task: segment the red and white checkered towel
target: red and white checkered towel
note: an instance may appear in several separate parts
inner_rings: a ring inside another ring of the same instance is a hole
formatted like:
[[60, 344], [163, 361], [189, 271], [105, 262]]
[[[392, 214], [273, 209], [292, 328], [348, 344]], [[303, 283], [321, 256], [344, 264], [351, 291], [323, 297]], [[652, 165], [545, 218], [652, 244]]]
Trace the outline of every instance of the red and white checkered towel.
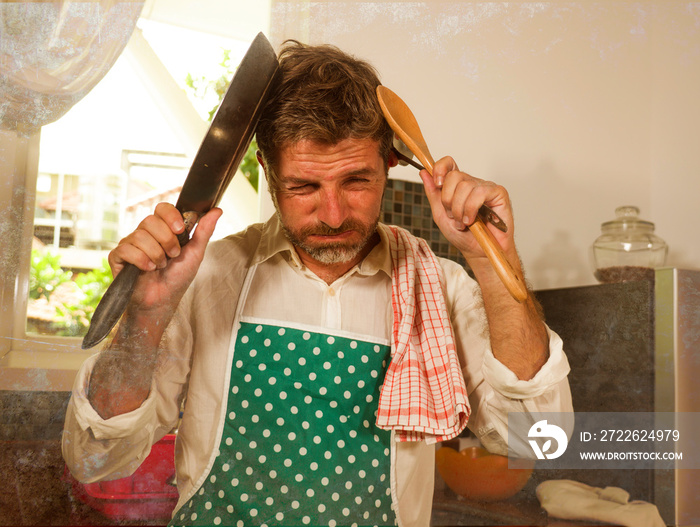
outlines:
[[387, 370], [379, 401], [377, 424], [380, 428], [393, 429], [399, 441], [416, 441], [424, 439], [430, 443], [446, 440], [456, 436], [466, 427], [470, 412], [465, 383], [456, 353], [453, 334], [441, 285], [443, 276], [442, 269], [436, 257], [424, 240], [415, 237], [402, 228], [380, 225], [389, 238], [392, 263], [392, 300], [393, 308], [392, 359]]

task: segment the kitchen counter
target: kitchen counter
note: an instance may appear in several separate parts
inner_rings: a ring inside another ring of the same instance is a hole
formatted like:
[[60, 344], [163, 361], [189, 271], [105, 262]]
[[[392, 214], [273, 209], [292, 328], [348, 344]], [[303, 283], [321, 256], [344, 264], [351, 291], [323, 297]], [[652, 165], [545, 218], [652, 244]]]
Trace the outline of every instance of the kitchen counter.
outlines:
[[541, 507], [535, 493], [535, 489], [542, 479], [534, 475], [521, 491], [509, 499], [495, 502], [471, 502], [457, 495], [447, 488], [442, 487], [441, 482], [437, 480], [434, 502], [433, 517], [431, 523], [432, 527], [460, 527], [464, 526], [503, 527], [513, 527], [517, 526], [532, 527], [544, 526], [549, 527], [588, 527], [594, 525], [598, 526], [603, 524], [586, 521], [562, 520], [548, 517], [547, 513]]
[[[61, 453], [60, 441], [69, 392], [46, 392], [0, 391], [0, 526], [33, 526], [37, 525], [66, 526], [147, 525], [147, 522], [125, 522], [106, 517], [78, 500], [71, 491], [70, 484], [63, 478], [65, 465]], [[168, 519], [154, 523], [165, 525]]]
[[[25, 526], [43, 525], [66, 526], [148, 525], [148, 522], [127, 522], [113, 520], [97, 512], [73, 497], [68, 482], [63, 480], [64, 463], [61, 454], [59, 439], [50, 440], [22, 440], [0, 441], [0, 525]], [[168, 521], [158, 522], [165, 526]]]

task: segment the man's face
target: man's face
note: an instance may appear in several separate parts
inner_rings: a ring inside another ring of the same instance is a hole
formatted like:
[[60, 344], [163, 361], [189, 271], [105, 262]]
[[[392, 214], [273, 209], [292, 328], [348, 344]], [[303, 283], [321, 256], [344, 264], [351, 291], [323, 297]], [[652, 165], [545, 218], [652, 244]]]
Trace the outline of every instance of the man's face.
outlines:
[[305, 140], [282, 149], [277, 163], [279, 186], [276, 195], [278, 213], [288, 238], [294, 244], [303, 260], [309, 257], [316, 262], [327, 265], [338, 264], [356, 264], [364, 257], [373, 244], [369, 243], [375, 234], [387, 177], [385, 164], [379, 154], [378, 142], [368, 139], [346, 139], [332, 146]]

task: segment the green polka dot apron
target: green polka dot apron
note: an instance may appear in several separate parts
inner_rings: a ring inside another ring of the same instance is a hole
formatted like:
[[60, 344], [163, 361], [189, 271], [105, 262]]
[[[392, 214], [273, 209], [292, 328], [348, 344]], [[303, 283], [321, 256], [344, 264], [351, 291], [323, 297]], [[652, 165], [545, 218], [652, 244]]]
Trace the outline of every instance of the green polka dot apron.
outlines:
[[229, 386], [225, 422], [217, 456], [203, 484], [174, 515], [171, 525], [290, 526], [378, 526], [395, 525], [390, 488], [390, 432], [377, 428], [375, 423], [380, 387], [390, 355], [390, 346], [337, 335], [329, 335], [305, 329], [285, 327], [243, 319], [238, 328]]

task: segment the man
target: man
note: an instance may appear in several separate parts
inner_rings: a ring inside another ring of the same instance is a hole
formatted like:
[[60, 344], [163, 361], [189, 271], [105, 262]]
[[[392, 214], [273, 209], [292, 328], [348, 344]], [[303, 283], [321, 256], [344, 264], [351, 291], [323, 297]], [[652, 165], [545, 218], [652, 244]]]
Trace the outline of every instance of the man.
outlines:
[[508, 195], [503, 187], [462, 174], [450, 157], [436, 162], [433, 177], [421, 172], [435, 220], [447, 239], [463, 253], [476, 278], [475, 283], [457, 263], [435, 258], [423, 244], [403, 230], [377, 224], [389, 167], [396, 165], [391, 132], [380, 111], [374, 90], [379, 82], [373, 68], [329, 46], [307, 47], [292, 41], [281, 53], [282, 85], [265, 110], [257, 131], [260, 158], [277, 212], [268, 222], [207, 246], [221, 211], [215, 208], [201, 219], [190, 243], [181, 249], [175, 237], [185, 226], [173, 206], [163, 203], [109, 255], [114, 274], [128, 261], [144, 270], [130, 304], [109, 348], [87, 361], [78, 378], [67, 416], [62, 450], [72, 472], [82, 481], [129, 476], [148, 453], [151, 445], [175, 426], [184, 400], [175, 455], [180, 499], [172, 520], [175, 525], [429, 525], [431, 507], [435, 441], [458, 435], [467, 422], [488, 449], [505, 454], [508, 411], [570, 411], [568, 365], [559, 338], [543, 325], [532, 296], [520, 305], [511, 298], [467, 228], [484, 202], [509, 225], [508, 233], [493, 232], [516, 271], [522, 273], [513, 238], [513, 221]]

